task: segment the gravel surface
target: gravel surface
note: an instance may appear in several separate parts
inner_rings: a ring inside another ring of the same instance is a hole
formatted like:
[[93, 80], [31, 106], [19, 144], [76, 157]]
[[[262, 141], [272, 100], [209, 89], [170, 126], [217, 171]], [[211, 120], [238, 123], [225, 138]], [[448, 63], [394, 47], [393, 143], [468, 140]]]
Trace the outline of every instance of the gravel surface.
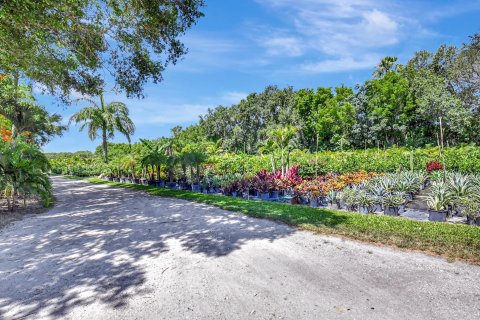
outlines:
[[152, 197], [142, 192], [54, 177], [57, 205], [47, 213], [29, 216], [0, 231], [0, 318], [7, 319], [293, 319], [480, 319], [480, 267], [457, 262], [449, 263], [442, 259], [304, 232], [271, 221], [255, 219], [209, 206], [180, 200]]

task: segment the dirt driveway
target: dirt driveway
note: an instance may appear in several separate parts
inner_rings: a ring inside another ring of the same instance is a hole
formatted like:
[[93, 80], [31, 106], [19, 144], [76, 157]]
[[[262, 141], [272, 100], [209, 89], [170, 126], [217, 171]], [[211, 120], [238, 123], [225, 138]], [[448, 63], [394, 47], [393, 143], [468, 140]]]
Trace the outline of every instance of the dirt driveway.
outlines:
[[251, 218], [205, 205], [178, 200], [153, 197], [138, 191], [117, 188], [54, 177], [57, 205], [47, 213], [29, 216], [0, 231], [0, 319], [39, 318], [83, 319], [296, 319], [480, 319], [480, 267], [459, 263], [449, 263], [441, 259], [317, 235], [265, 220]]

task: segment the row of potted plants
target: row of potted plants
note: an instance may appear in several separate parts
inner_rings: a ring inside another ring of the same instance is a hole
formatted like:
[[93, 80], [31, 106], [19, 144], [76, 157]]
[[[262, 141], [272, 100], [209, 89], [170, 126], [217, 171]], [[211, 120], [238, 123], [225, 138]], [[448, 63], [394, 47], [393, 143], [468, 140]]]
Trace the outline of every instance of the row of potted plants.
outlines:
[[264, 170], [259, 171], [256, 175], [248, 177], [239, 174], [209, 175], [204, 176], [196, 186], [181, 181], [170, 183], [162, 181], [148, 181], [144, 179], [132, 179], [128, 177], [115, 178], [104, 177], [115, 181], [174, 188], [190, 188], [194, 191], [208, 193], [221, 193], [236, 197], [251, 198], [252, 196], [262, 200], [278, 200], [281, 195], [289, 195], [292, 203], [308, 203], [312, 206], [327, 206], [333, 209], [343, 209], [365, 213], [382, 212], [386, 215], [397, 216], [404, 212], [407, 204], [426, 187], [426, 195], [420, 197], [429, 207], [429, 221], [445, 221], [448, 215], [456, 215], [465, 216], [470, 224], [480, 224], [480, 178], [473, 175], [464, 175], [456, 173], [443, 173], [441, 163], [432, 163], [427, 166], [427, 172], [404, 172], [383, 174], [361, 171], [340, 175], [328, 174], [315, 178], [301, 178], [298, 172], [298, 166], [293, 166], [282, 176], [280, 172], [271, 173]]
[[445, 221], [447, 216], [451, 215], [466, 216], [468, 224], [473, 224], [480, 225], [480, 177], [472, 175], [465, 175], [457, 173], [446, 173], [446, 178], [433, 181], [424, 199], [425, 199], [430, 210], [430, 214], [435, 216], [436, 221]]

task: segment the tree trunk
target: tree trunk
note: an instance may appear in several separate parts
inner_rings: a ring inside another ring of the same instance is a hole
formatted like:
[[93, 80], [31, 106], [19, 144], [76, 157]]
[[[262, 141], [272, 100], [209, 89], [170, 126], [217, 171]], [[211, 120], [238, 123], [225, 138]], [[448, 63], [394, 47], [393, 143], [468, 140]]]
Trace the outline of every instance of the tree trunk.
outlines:
[[108, 152], [107, 135], [106, 128], [103, 128], [102, 133], [102, 144], [103, 148], [104, 162], [107, 163], [108, 161]]
[[187, 178], [187, 170], [186, 165], [182, 164], [181, 167], [182, 165], [183, 177], [186, 182]]
[[319, 140], [318, 142], [319, 135], [317, 131], [316, 136], [316, 144], [315, 161], [315, 177], [318, 177], [318, 152]]
[[283, 178], [284, 175], [284, 151], [282, 148], [281, 153], [281, 174]]
[[20, 113], [18, 101], [18, 92], [19, 80], [19, 76], [17, 72], [14, 72], [14, 97], [13, 95], [14, 102], [13, 100], [14, 108], [13, 115], [14, 121], [12, 121], [12, 128], [11, 133], [12, 139], [12, 143], [15, 147], [16, 144], [15, 139], [18, 135], [19, 134], [18, 129], [14, 123], [19, 122]]
[[445, 183], [446, 179], [446, 167], [444, 153], [444, 138], [442, 121], [442, 117], [439, 117], [440, 131], [440, 139], [441, 157], [443, 165], [443, 180]]
[[157, 181], [160, 181], [160, 172], [161, 166], [159, 165], [157, 165]]
[[11, 211], [13, 211], [15, 206], [16, 200], [17, 187], [16, 186], [16, 181], [14, 181], [12, 185], [13, 185], [12, 196]]

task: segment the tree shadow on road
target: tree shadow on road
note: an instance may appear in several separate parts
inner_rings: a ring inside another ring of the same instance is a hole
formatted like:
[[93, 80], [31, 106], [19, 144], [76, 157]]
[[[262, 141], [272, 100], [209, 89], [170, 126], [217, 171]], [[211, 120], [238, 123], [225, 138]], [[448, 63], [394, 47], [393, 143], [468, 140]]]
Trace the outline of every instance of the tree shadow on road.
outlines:
[[46, 213], [19, 222], [0, 233], [0, 316], [14, 319], [27, 317], [36, 318], [40, 316], [64, 317], [72, 308], [85, 306], [95, 303], [103, 303], [112, 308], [120, 308], [125, 306], [129, 297], [141, 294], [146, 288], [146, 270], [142, 262], [146, 258], [161, 259], [169, 250], [170, 240], [180, 244], [183, 250], [211, 259], [227, 255], [240, 248], [249, 241], [260, 240], [274, 241], [292, 234], [295, 230], [283, 224], [257, 219], [205, 205], [178, 200], [153, 197], [137, 191], [89, 185], [84, 182], [54, 178], [58, 202], [55, 208]]

